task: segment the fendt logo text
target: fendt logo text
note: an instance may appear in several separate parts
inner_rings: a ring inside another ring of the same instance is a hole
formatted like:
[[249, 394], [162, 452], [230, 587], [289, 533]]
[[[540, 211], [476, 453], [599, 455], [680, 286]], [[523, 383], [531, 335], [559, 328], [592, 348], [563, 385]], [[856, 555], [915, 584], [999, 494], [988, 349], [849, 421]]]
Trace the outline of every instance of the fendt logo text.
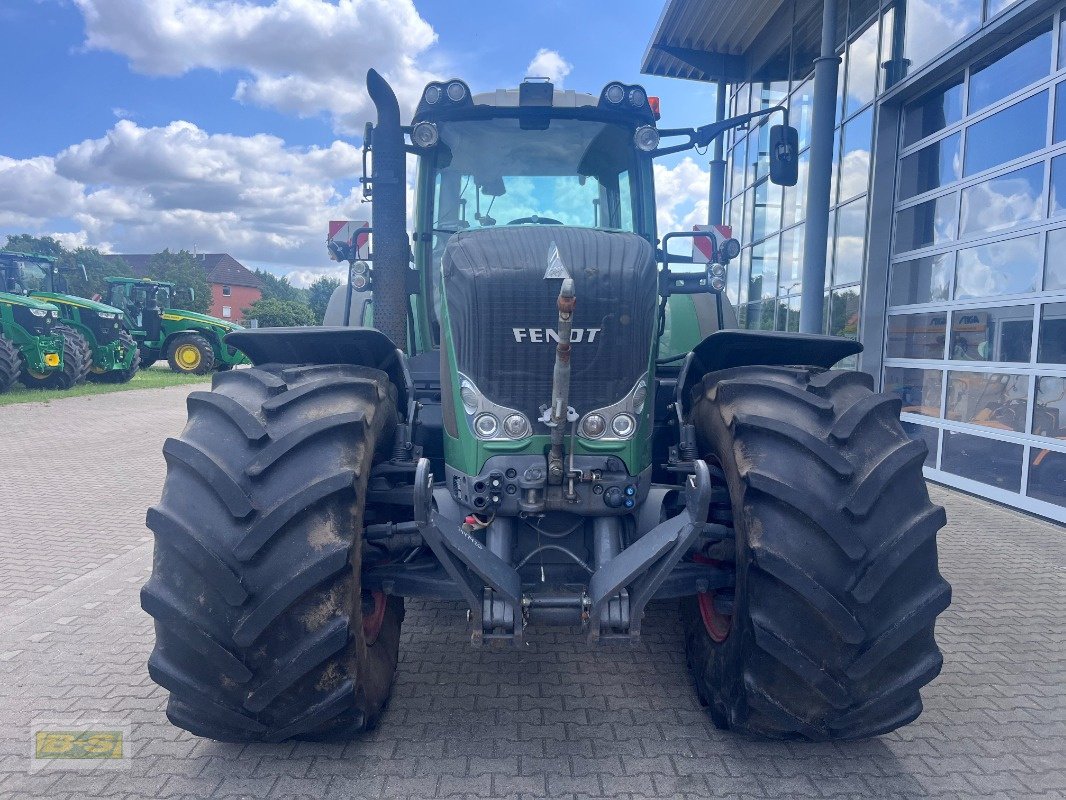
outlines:
[[[556, 330], [549, 328], [512, 328], [515, 341], [519, 343], [527, 341], [534, 343], [559, 342], [559, 335]], [[587, 342], [593, 343], [601, 328], [572, 328], [570, 338], [571, 343]]]

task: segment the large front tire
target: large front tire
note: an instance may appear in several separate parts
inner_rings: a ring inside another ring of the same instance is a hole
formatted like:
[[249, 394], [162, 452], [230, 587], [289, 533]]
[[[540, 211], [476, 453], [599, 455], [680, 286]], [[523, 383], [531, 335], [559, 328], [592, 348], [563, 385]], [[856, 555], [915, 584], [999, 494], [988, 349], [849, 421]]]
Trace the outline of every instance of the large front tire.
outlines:
[[367, 479], [375, 459], [388, 454], [396, 421], [395, 391], [383, 372], [354, 366], [268, 367], [233, 371], [215, 376], [213, 390], [189, 394], [189, 421], [181, 436], [163, 445], [168, 471], [160, 503], [148, 511], [147, 523], [155, 535], [153, 573], [142, 591], [142, 607], [155, 618], [156, 644], [149, 660], [149, 675], [171, 693], [166, 714], [174, 724], [197, 735], [224, 741], [266, 741], [349, 738], [374, 724], [388, 698], [397, 661], [403, 600], [361, 590], [362, 531]]
[[171, 370], [178, 373], [187, 374], [206, 375], [214, 370], [216, 360], [214, 351], [209, 341], [204, 337], [197, 334], [182, 334], [174, 338], [169, 345], [167, 351], [167, 359]]
[[18, 379], [22, 368], [22, 360], [19, 349], [8, 339], [0, 334], [0, 393], [6, 393]]
[[883, 734], [914, 720], [922, 710], [919, 689], [938, 675], [943, 661], [933, 636], [936, 617], [950, 602], [950, 588], [937, 569], [936, 533], [945, 523], [944, 510], [930, 502], [922, 472], [925, 444], [909, 439], [899, 423], [899, 399], [873, 393], [871, 377], [857, 372], [784, 367], [742, 367], [710, 374], [695, 393], [688, 420], [695, 426], [700, 450], [725, 482], [732, 506], [735, 543], [706, 552], [702, 557], [736, 565], [734, 595], [689, 598], [682, 606], [688, 659], [700, 697], [719, 726], [772, 738], [853, 739]]

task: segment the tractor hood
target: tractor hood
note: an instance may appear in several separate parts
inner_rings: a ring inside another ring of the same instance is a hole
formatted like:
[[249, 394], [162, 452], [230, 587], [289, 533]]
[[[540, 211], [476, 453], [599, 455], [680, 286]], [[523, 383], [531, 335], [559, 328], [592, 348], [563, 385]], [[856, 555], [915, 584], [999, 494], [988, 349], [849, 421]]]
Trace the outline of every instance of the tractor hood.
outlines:
[[186, 310], [168, 309], [162, 313], [162, 319], [173, 321], [184, 321], [198, 323], [202, 325], [210, 325], [222, 328], [228, 331], [242, 330], [243, 326], [211, 316]]
[[65, 294], [42, 292], [34, 292], [32, 297], [51, 303], [73, 306], [99, 313], [120, 315], [124, 313], [118, 308], [99, 302], [77, 296]]
[[58, 308], [53, 304], [31, 297], [4, 292], [0, 292], [0, 301], [10, 305], [23, 306], [32, 309], [50, 311], [54, 312], [58, 314]]

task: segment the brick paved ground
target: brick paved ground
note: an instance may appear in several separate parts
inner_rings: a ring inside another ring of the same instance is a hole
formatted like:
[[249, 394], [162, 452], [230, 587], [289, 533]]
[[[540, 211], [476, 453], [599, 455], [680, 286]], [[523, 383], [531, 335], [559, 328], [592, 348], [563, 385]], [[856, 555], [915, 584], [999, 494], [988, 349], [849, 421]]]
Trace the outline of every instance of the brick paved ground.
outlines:
[[[934, 496], [949, 509], [950, 526], [941, 537], [944, 572], [955, 587], [955, 601], [937, 629], [947, 661], [943, 675], [925, 692], [926, 712], [918, 722], [894, 734], [863, 743], [818, 745], [756, 742], [716, 731], [698, 707], [684, 667], [673, 604], [654, 608], [642, 646], [589, 650], [576, 633], [537, 633], [524, 651], [472, 650], [462, 632], [462, 612], [447, 603], [417, 603], [409, 607], [394, 700], [376, 733], [349, 745], [234, 746], [198, 740], [166, 723], [163, 694], [147, 677], [144, 664], [151, 645], [151, 625], [138, 606], [138, 590], [150, 570], [150, 542], [143, 524], [144, 508], [157, 498], [163, 474], [160, 442], [182, 426], [184, 388], [177, 388], [0, 408], [0, 797], [257, 797], [556, 797], [579, 798], [716, 797], [1066, 797], [1066, 530], [943, 489]], [[130, 725], [133, 757], [124, 773], [28, 772], [29, 723], [41, 718]]]

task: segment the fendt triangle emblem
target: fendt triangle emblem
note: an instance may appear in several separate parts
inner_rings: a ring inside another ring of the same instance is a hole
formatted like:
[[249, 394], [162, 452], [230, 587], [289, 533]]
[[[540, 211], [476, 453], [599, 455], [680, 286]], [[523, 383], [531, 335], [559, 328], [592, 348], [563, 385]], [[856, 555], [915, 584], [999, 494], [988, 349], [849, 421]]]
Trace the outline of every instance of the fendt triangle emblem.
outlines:
[[562, 279], [571, 278], [569, 271], [562, 259], [556, 243], [552, 242], [548, 254], [547, 268], [544, 277], [545, 280], [554, 279]]

